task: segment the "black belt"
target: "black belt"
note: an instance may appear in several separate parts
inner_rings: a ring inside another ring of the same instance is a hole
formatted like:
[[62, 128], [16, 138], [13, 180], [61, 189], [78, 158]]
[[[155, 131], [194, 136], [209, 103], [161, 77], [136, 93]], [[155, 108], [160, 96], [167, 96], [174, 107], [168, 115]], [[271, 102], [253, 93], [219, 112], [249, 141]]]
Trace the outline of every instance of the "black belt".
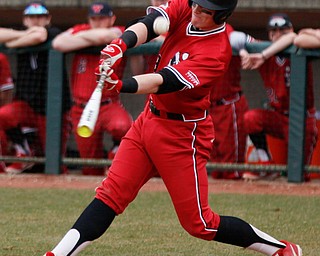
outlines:
[[182, 114], [168, 112], [162, 111], [157, 109], [151, 100], [149, 102], [149, 107], [151, 112], [155, 115], [166, 119], [177, 120], [186, 122], [191, 121], [201, 120], [206, 118], [208, 115], [208, 111], [205, 111], [204, 116], [199, 118], [191, 119], [190, 120], [185, 118], [186, 117]]
[[[79, 103], [80, 102], [73, 101], [73, 105], [75, 105], [82, 108], [85, 108], [87, 104], [87, 102], [83, 102]], [[100, 105], [101, 106], [110, 104], [112, 101], [111, 99], [107, 99], [107, 100], [101, 102]]]
[[183, 115], [181, 114], [167, 112], [158, 110], [154, 105], [152, 101], [151, 100], [149, 104], [150, 110], [151, 112], [156, 115], [160, 117], [167, 118], [165, 119], [177, 120], [184, 121]]

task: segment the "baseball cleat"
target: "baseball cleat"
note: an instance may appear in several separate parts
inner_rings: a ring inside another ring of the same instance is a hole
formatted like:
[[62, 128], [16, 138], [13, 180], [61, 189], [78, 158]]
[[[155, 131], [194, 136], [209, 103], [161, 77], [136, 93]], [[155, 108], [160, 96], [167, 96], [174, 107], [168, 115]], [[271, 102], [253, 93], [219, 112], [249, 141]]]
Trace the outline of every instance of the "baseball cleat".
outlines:
[[285, 241], [280, 241], [285, 244], [286, 244], [286, 247], [281, 249], [276, 252], [273, 256], [302, 256], [302, 250], [300, 246], [296, 244]]
[[244, 174], [243, 172], [242, 178], [246, 181], [266, 180], [273, 180], [280, 176], [279, 175], [278, 173], [277, 173], [259, 172], [261, 173], [251, 172], [245, 172]]
[[50, 252], [48, 252], [43, 256], [55, 256], [54, 253]]

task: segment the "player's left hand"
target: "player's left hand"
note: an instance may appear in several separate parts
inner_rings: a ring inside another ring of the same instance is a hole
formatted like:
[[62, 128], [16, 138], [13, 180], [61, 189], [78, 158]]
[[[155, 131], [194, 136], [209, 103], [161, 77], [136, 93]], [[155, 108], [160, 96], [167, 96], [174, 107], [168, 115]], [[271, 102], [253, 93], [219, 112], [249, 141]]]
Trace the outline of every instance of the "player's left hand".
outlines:
[[120, 38], [116, 38], [118, 39], [115, 39], [108, 45], [102, 50], [101, 49], [100, 61], [99, 63], [102, 69], [106, 66], [112, 67], [114, 69], [119, 65], [122, 59], [123, 55], [127, 48], [127, 46], [124, 41]]

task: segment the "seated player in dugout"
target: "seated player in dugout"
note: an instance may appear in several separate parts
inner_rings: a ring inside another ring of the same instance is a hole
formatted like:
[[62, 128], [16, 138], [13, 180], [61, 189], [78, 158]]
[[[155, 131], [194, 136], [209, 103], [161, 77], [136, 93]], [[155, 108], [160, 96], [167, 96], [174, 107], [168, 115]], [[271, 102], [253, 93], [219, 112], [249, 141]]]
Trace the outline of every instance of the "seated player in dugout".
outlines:
[[[121, 140], [132, 124], [132, 117], [125, 109], [120, 100], [119, 94], [113, 91], [104, 90], [102, 96], [98, 119], [93, 134], [87, 138], [83, 138], [77, 134], [77, 127], [82, 113], [90, 97], [96, 86], [95, 66], [99, 59], [99, 54], [76, 52], [73, 58], [71, 74], [71, 90], [73, 101], [73, 105], [71, 111], [71, 115], [73, 130], [76, 142], [81, 158], [92, 158], [101, 159], [105, 158], [104, 151], [104, 141], [103, 139], [104, 133], [111, 134], [113, 145], [108, 154], [108, 159], [112, 160], [119, 146]], [[54, 48], [65, 53], [82, 49], [92, 46], [103, 46], [121, 35], [124, 31], [124, 27], [114, 26], [116, 17], [111, 7], [105, 2], [94, 2], [89, 6], [88, 13], [88, 23], [76, 25], [56, 37], [52, 44]], [[82, 168], [82, 174], [87, 175], [105, 175], [105, 168], [87, 166]], [[115, 71], [122, 77], [125, 65], [125, 60]]]
[[[300, 48], [309, 49], [320, 49], [320, 30], [319, 28], [313, 29], [315, 28], [304, 28], [300, 30], [295, 38], [293, 43], [296, 47]], [[319, 139], [319, 135], [317, 143], [316, 148], [313, 153], [313, 158], [311, 164], [313, 164], [314, 160], [318, 164], [317, 159], [319, 159], [317, 154], [319, 154], [317, 150], [317, 148], [320, 142]], [[310, 179], [320, 179], [320, 173], [310, 173]], [[318, 130], [319, 132], [319, 118], [316, 117]]]
[[[34, 150], [30, 146], [26, 137], [22, 131], [24, 127], [35, 129], [39, 140], [42, 153], [45, 151], [46, 127], [46, 106], [47, 94], [48, 72], [48, 50], [37, 50], [33, 52], [17, 53], [17, 75], [15, 85], [15, 94], [12, 102], [1, 107], [0, 110], [0, 129], [5, 131], [8, 139], [12, 142], [16, 150], [16, 157], [29, 157], [35, 154]], [[19, 29], [0, 28], [0, 42], [5, 44], [6, 48], [18, 48], [34, 46], [44, 44], [52, 40], [62, 30], [51, 25], [51, 16], [44, 2], [40, 1], [35, 1], [28, 3], [23, 12], [23, 27]], [[67, 74], [64, 69], [63, 84], [63, 107], [62, 148], [63, 155], [65, 153], [70, 124], [69, 122], [70, 96]], [[16, 162], [6, 167], [6, 172], [11, 173], [20, 173], [33, 167], [34, 163], [30, 162]], [[63, 173], [68, 172], [64, 166]]]
[[[291, 74], [290, 58], [286, 56], [277, 54], [292, 44], [297, 36], [294, 30], [291, 20], [287, 14], [277, 13], [270, 16], [267, 25], [268, 36], [272, 44], [260, 53], [256, 53], [248, 54], [244, 48], [241, 52], [243, 60], [243, 69], [259, 69], [260, 74], [266, 90], [268, 99], [268, 109], [252, 109], [246, 112], [244, 118], [245, 129], [257, 151], [260, 164], [264, 164], [273, 163], [272, 155], [268, 147], [266, 135], [270, 135], [284, 141], [287, 151], [289, 135], [289, 110]], [[307, 66], [306, 116], [305, 123], [305, 128], [304, 165], [310, 164], [311, 159], [317, 139], [318, 134], [316, 125], [313, 80], [312, 62], [309, 59]], [[247, 180], [268, 179], [278, 177], [280, 173], [262, 172], [245, 172], [242, 177]], [[310, 180], [310, 173], [304, 173], [305, 182]]]
[[[13, 98], [14, 85], [11, 73], [11, 69], [10, 66], [9, 61], [6, 55], [2, 53], [0, 53], [0, 108], [5, 105], [11, 103]], [[7, 142], [7, 137], [4, 130], [0, 130], [0, 155], [8, 155], [10, 152], [9, 146]], [[5, 172], [6, 168], [5, 162], [1, 161], [0, 162], [0, 173], [1, 173]]]
[[[247, 134], [244, 125], [244, 115], [248, 108], [248, 102], [243, 92], [241, 84], [241, 60], [238, 54], [232, 56], [228, 69], [223, 78], [212, 87], [210, 94], [210, 99], [211, 103], [209, 111], [213, 121], [215, 132], [215, 139], [213, 143], [213, 149], [210, 161], [218, 163], [245, 163], [245, 154]], [[211, 177], [215, 179], [232, 179], [234, 180], [242, 178], [242, 172], [235, 170], [218, 170], [214, 169], [211, 173]], [[231, 46], [235, 52], [241, 51], [244, 47], [244, 45], [238, 43], [238, 36], [242, 37], [242, 33], [234, 30], [230, 24], [226, 24], [226, 28]], [[244, 38], [246, 42], [252, 42], [252, 37], [246, 34]]]
[[[216, 81], [222, 77], [227, 69], [232, 56], [232, 51], [224, 23], [234, 10], [237, 4], [237, 0], [170, 0], [167, 6], [158, 8], [148, 8], [148, 16], [127, 28], [121, 37], [114, 40], [101, 51], [102, 55], [96, 73], [106, 74], [105, 89], [115, 91], [119, 93], [150, 94], [150, 102], [136, 120], [122, 140], [118, 151], [106, 177], [95, 191], [96, 195], [63, 238], [46, 256], [75, 256], [106, 232], [116, 216], [121, 214], [136, 197], [144, 184], [158, 172], [165, 183], [181, 226], [192, 236], [210, 242], [214, 241], [245, 248], [269, 256], [302, 256], [302, 250], [299, 245], [284, 240], [280, 241], [261, 231], [242, 219], [230, 216], [219, 215], [210, 208], [208, 197], [208, 179], [206, 166], [211, 153], [214, 130], [212, 120], [207, 111], [210, 105], [209, 94]], [[126, 50], [140, 45], [151, 40], [168, 29], [168, 33], [159, 53], [161, 57], [155, 72], [139, 75], [120, 80], [112, 68], [119, 64]], [[44, 227], [43, 232], [48, 232]]]

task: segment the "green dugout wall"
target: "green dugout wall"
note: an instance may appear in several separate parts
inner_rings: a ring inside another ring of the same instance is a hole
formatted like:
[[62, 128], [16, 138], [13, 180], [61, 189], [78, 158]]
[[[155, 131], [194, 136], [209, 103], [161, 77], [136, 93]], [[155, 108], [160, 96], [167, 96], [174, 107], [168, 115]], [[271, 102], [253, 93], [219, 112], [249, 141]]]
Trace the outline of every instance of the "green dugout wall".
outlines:
[[[313, 166], [305, 167], [303, 163], [304, 125], [305, 114], [306, 68], [307, 58], [320, 58], [320, 50], [304, 50], [291, 46], [282, 53], [289, 55], [291, 59], [291, 78], [290, 101], [289, 132], [288, 165], [274, 165], [266, 166], [242, 164], [220, 164], [208, 163], [208, 173], [215, 168], [223, 170], [254, 170], [259, 171], [288, 172], [288, 181], [298, 183], [303, 181], [303, 170], [319, 172], [320, 168]], [[50, 49], [50, 45], [41, 46], [49, 50], [49, 69], [47, 111], [47, 125], [45, 157], [35, 157], [22, 159], [18, 159], [8, 156], [0, 156], [0, 159], [8, 162], [19, 161], [32, 161], [38, 163], [45, 163], [45, 174], [61, 174], [61, 164], [72, 165], [90, 165], [105, 166], [111, 163], [109, 160], [99, 159], [90, 159], [70, 158], [62, 157], [61, 150], [61, 121], [62, 99], [62, 78], [64, 61], [65, 59], [63, 54], [52, 49]], [[127, 54], [149, 54], [158, 53], [160, 46], [158, 43], [149, 43], [134, 49], [130, 49]], [[247, 44], [247, 50], [250, 52], [260, 52], [270, 44], [269, 42], [263, 42], [261, 43]], [[31, 51], [35, 48], [21, 49], [16, 51], [7, 49], [3, 46], [0, 51], [11, 54], [21, 51]], [[94, 51], [98, 53], [99, 49], [91, 48], [87, 51]], [[316, 94], [315, 101], [319, 98]]]

